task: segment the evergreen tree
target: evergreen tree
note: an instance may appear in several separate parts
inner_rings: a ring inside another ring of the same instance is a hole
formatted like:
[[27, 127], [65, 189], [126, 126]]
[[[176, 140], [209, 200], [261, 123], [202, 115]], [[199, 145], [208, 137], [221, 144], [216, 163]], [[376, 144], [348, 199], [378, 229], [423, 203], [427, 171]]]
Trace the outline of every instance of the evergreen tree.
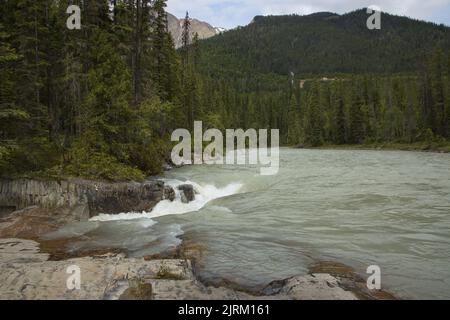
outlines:
[[199, 80], [196, 74], [194, 63], [191, 59], [191, 43], [190, 32], [191, 34], [189, 13], [186, 11], [186, 16], [183, 21], [181, 54], [182, 66], [181, 85], [183, 108], [186, 113], [187, 128], [193, 129], [194, 121], [200, 119], [201, 113], [199, 109], [200, 99], [199, 86], [200, 88]]
[[[406, 115], [405, 114], [406, 122], [406, 133], [405, 131], [406, 140], [409, 144], [415, 142], [417, 135], [417, 124], [415, 108], [412, 94], [410, 95], [409, 95], [407, 100]], [[413, 89], [410, 90], [413, 92]]]
[[294, 94], [292, 94], [289, 102], [288, 113], [287, 136], [287, 144], [292, 145], [298, 144], [300, 139], [300, 133], [299, 124], [300, 126], [298, 115], [298, 107], [297, 100]]
[[306, 141], [312, 146], [319, 146], [323, 144], [323, 123], [322, 112], [320, 104], [320, 86], [319, 82], [315, 82], [312, 87], [309, 99], [308, 112], [307, 118], [305, 126], [307, 129], [307, 134]]
[[198, 33], [195, 33], [193, 38], [192, 41], [192, 62], [195, 69], [196, 70], [197, 70], [200, 59], [200, 52], [199, 37]]
[[447, 79], [446, 84], [447, 91], [446, 110], [446, 117], [445, 122], [446, 134], [446, 138], [450, 138], [450, 52], [449, 50], [447, 61], [447, 70], [446, 75]]
[[190, 32], [190, 27], [191, 23], [190, 19], [189, 14], [187, 11], [186, 14], [184, 21], [183, 19], [182, 34], [182, 48], [181, 46], [182, 58], [183, 66], [185, 67], [189, 62], [189, 47], [191, 43]]
[[445, 115], [446, 111], [445, 103], [444, 80], [443, 74], [444, 70], [443, 65], [443, 52], [439, 47], [434, 53], [430, 62], [429, 70], [430, 78], [431, 91], [432, 107], [432, 117], [434, 118], [432, 121], [432, 129], [434, 133], [442, 136], [446, 136], [446, 119]]
[[0, 73], [1, 77], [0, 88], [0, 174], [3, 174], [2, 169], [7, 170], [11, 154], [17, 147], [17, 137], [21, 135], [25, 125], [29, 119], [29, 115], [24, 109], [19, 107], [16, 103], [17, 99], [17, 94], [16, 90], [17, 84], [14, 77], [14, 63], [18, 61], [19, 57], [15, 50], [8, 42], [11, 36], [5, 31], [1, 21], [0, 24]]
[[341, 97], [338, 101], [337, 106], [336, 121], [337, 129], [336, 134], [336, 138], [335, 140], [337, 144], [345, 144], [346, 142], [346, 124], [345, 107], [344, 102], [342, 98]]
[[39, 121], [33, 121], [30, 128], [35, 133], [46, 135], [48, 114], [47, 109], [42, 99], [41, 94], [45, 84], [44, 71], [48, 62], [43, 51], [43, 43], [48, 34], [48, 30], [45, 25], [44, 19], [45, 15], [45, 7], [42, 3], [30, 0], [16, 0], [14, 9], [15, 31], [13, 35], [14, 44], [20, 57], [20, 67], [16, 69], [17, 89], [20, 94], [18, 97], [18, 104], [26, 107], [29, 114]]
[[364, 135], [364, 122], [362, 108], [363, 102], [362, 98], [355, 84], [352, 93], [352, 99], [350, 109], [350, 143], [361, 144], [364, 140], [365, 136]]

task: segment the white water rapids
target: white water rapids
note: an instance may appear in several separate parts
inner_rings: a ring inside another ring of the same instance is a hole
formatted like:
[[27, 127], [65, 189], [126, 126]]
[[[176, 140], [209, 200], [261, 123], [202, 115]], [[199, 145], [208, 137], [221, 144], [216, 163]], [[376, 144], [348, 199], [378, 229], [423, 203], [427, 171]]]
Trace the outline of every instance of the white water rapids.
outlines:
[[[150, 219], [160, 217], [167, 215], [176, 215], [183, 214], [200, 210], [207, 204], [213, 200], [223, 198], [238, 193], [244, 184], [238, 182], [229, 184], [223, 188], [219, 188], [212, 184], [207, 184], [201, 185], [191, 181], [182, 181], [174, 179], [168, 180], [167, 179], [163, 181], [175, 190], [175, 201], [166, 200], [162, 201], [156, 205], [151, 212], [133, 213], [123, 213], [114, 215], [102, 214], [91, 219], [91, 221], [99, 221], [104, 222], [109, 221], [142, 219], [145, 218]], [[184, 184], [189, 184], [193, 186], [195, 191], [195, 200], [189, 203], [183, 203], [181, 199], [181, 194], [177, 187]]]

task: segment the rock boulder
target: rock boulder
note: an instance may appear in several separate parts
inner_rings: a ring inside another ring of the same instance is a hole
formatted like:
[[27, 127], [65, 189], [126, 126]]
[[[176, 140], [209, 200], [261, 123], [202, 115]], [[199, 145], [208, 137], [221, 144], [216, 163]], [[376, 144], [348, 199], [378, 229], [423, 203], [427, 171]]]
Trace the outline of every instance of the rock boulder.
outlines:
[[193, 186], [188, 184], [186, 184], [178, 186], [178, 190], [182, 191], [181, 192], [181, 201], [184, 203], [189, 203], [195, 200], [195, 191]]

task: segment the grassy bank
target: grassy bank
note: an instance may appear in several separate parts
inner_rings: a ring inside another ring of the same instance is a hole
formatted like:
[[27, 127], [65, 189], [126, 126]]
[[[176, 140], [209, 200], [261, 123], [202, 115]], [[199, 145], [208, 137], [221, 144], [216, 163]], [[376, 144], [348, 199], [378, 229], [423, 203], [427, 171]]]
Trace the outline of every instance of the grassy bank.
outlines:
[[392, 150], [411, 151], [434, 152], [446, 153], [450, 153], [450, 141], [442, 141], [440, 142], [427, 142], [405, 143], [390, 142], [384, 143], [372, 143], [356, 145], [339, 145], [327, 144], [316, 148], [320, 149], [328, 149], [351, 150]]

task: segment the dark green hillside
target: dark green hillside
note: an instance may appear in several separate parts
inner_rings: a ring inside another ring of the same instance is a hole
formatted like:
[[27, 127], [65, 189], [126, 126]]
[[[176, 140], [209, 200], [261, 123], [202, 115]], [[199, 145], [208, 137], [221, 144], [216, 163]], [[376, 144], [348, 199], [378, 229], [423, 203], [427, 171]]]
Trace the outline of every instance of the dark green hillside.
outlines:
[[321, 73], [384, 73], [384, 74], [415, 71], [426, 54], [438, 45], [444, 49], [450, 48], [450, 28], [440, 25], [382, 13], [381, 30], [369, 30], [366, 26], [368, 15], [365, 9], [341, 15], [326, 12], [303, 16], [294, 15], [284, 16], [257, 16], [248, 26], [239, 28], [202, 42], [203, 59], [202, 59], [204, 70], [210, 73], [220, 72], [224, 69], [237, 72], [277, 73], [285, 75], [291, 72], [298, 74]]
[[215, 114], [221, 115], [221, 121], [227, 126], [280, 128], [282, 144], [297, 144], [317, 146], [323, 144], [360, 144], [390, 142], [411, 143], [419, 142], [442, 143], [450, 136], [450, 27], [382, 13], [381, 30], [368, 30], [367, 25], [368, 14], [365, 9], [342, 15], [326, 12], [303, 16], [256, 16], [249, 25], [200, 42], [200, 62], [198, 66], [200, 72], [222, 83], [221, 88], [227, 88], [228, 95], [223, 96], [223, 90], [217, 91], [223, 102], [211, 108]]

